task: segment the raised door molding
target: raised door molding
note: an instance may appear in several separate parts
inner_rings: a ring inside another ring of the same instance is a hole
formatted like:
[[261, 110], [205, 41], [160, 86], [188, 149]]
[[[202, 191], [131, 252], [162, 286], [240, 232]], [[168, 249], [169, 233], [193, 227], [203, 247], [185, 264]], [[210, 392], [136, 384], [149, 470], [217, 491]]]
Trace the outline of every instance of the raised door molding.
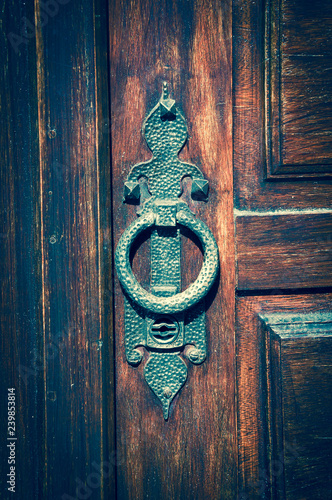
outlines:
[[332, 490], [332, 472], [331, 468], [332, 450], [332, 396], [331, 392], [332, 374], [332, 313], [318, 313], [302, 314], [260, 314], [266, 343], [266, 383], [266, 405], [269, 439], [269, 470], [272, 498], [292, 500], [306, 498], [325, 499], [330, 497]]
[[266, 146], [267, 178], [274, 179], [281, 176], [302, 177], [325, 177], [332, 175], [332, 92], [331, 83], [332, 75], [331, 52], [332, 40], [331, 34], [332, 24], [332, 3], [327, 0], [312, 2], [301, 0], [271, 0], [266, 3], [265, 22], [265, 78], [266, 120], [265, 124]]

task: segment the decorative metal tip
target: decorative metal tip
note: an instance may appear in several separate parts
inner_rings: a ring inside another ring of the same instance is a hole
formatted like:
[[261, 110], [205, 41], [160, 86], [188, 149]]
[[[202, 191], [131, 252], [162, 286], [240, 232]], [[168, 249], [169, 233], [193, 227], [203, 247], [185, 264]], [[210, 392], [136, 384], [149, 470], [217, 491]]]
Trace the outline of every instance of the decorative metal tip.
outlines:
[[176, 117], [176, 113], [175, 100], [169, 98], [169, 91], [168, 84], [167, 82], [163, 82], [162, 97], [161, 95], [160, 103], [161, 115], [160, 113], [161, 118], [163, 121], [168, 120], [174, 120]]
[[192, 182], [191, 195], [192, 199], [200, 201], [206, 201], [208, 197], [209, 187], [209, 183], [206, 179], [193, 178]]
[[140, 187], [139, 182], [135, 181], [126, 181], [124, 184], [124, 202], [129, 203], [138, 203], [140, 198]]
[[163, 403], [163, 416], [165, 421], [167, 421], [169, 417], [169, 412], [170, 402], [171, 401], [167, 400]]
[[162, 96], [162, 100], [167, 100], [169, 96], [168, 82], [167, 84], [167, 82], [163, 82]]

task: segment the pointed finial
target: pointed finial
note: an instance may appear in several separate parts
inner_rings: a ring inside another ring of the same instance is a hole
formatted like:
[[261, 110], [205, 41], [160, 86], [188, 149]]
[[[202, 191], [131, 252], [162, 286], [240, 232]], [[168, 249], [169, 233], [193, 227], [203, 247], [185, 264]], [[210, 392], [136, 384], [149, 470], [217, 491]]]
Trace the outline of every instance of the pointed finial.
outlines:
[[174, 100], [169, 98], [169, 91], [168, 84], [167, 82], [163, 82], [162, 95], [160, 100], [161, 116], [162, 120], [174, 120], [176, 116], [176, 111], [175, 102]]
[[172, 392], [170, 388], [166, 386], [163, 392], [163, 395], [165, 399], [162, 400], [163, 410], [163, 415], [165, 420], [168, 420], [169, 414], [169, 409], [172, 396]]
[[167, 100], [169, 96], [168, 84], [167, 82], [163, 82], [162, 96], [162, 100]]
[[163, 416], [165, 421], [167, 421], [169, 417], [169, 409], [170, 403], [171, 402], [167, 401], [163, 403]]

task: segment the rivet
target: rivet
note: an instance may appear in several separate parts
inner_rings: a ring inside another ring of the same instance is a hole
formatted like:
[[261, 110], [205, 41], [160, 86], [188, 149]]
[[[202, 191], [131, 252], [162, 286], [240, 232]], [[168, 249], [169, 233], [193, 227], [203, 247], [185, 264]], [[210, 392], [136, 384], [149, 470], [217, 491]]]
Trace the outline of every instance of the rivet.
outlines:
[[200, 351], [198, 349], [194, 348], [190, 350], [189, 350], [188, 354], [188, 358], [193, 361], [197, 361], [199, 359], [199, 355]]
[[165, 398], [170, 399], [172, 395], [172, 392], [169, 387], [166, 387], [163, 392], [164, 397], [167, 397]]

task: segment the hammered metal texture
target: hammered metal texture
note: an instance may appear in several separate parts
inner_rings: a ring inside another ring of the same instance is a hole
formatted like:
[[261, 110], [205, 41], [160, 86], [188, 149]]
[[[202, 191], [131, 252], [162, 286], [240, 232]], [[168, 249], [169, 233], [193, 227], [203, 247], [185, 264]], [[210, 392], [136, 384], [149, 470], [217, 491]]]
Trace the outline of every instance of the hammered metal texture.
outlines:
[[138, 181], [141, 176], [148, 178], [149, 191], [151, 195], [160, 199], [173, 198], [177, 198], [181, 193], [181, 186], [180, 182], [184, 176], [188, 176], [205, 180], [199, 168], [194, 165], [180, 161], [177, 156], [184, 144], [187, 138], [187, 127], [184, 119], [178, 110], [176, 112], [176, 119], [170, 121], [161, 119], [160, 105], [158, 104], [147, 117], [143, 126], [143, 133], [149, 147], [153, 153], [153, 157], [150, 161], [138, 164], [133, 167], [128, 177], [128, 181]]
[[[217, 245], [209, 228], [192, 213], [186, 203], [178, 199], [181, 194], [181, 181], [184, 176], [192, 177], [192, 198], [205, 201], [208, 195], [208, 183], [197, 166], [179, 161], [177, 156], [187, 138], [187, 128], [185, 120], [175, 106], [175, 101], [169, 98], [167, 85], [164, 84], [163, 93], [159, 102], [147, 117], [143, 125], [143, 133], [154, 156], [150, 161], [135, 165], [132, 169], [125, 184], [125, 202], [134, 203], [141, 199], [141, 207], [138, 212], [139, 218], [126, 229], [120, 239], [115, 254], [115, 264], [125, 297], [125, 350], [128, 363], [136, 367], [143, 359], [143, 346], [150, 354], [144, 370], [146, 382], [162, 404], [164, 419], [168, 419], [171, 402], [184, 384], [187, 377], [187, 366], [181, 356], [185, 347], [186, 358], [195, 364], [201, 364], [206, 358], [205, 307], [204, 299], [218, 274], [219, 262]], [[202, 268], [195, 282], [181, 292], [181, 225], [197, 235], [202, 245], [204, 256]], [[130, 263], [130, 252], [139, 234], [147, 229], [151, 229], [151, 270], [150, 291], [144, 290], [133, 275]]]
[[158, 353], [152, 352], [144, 369], [144, 376], [149, 386], [161, 402], [163, 407], [163, 414], [166, 421], [168, 418], [169, 408], [171, 401], [185, 383], [187, 376], [187, 366], [178, 354], [174, 353]]
[[188, 208], [186, 210], [181, 208], [176, 217], [179, 224], [188, 228], [197, 235], [201, 242], [204, 253], [204, 259], [202, 268], [195, 282], [189, 286], [186, 290], [170, 297], [159, 297], [143, 289], [134, 276], [130, 266], [129, 258], [130, 250], [138, 234], [154, 224], [155, 219], [153, 212], [142, 213], [141, 217], [125, 230], [117, 246], [115, 257], [115, 263], [120, 281], [126, 293], [132, 300], [143, 308], [156, 313], [169, 314], [180, 312], [188, 309], [197, 303], [207, 294], [217, 275], [219, 267], [218, 247], [211, 232], [207, 226], [193, 215]]

